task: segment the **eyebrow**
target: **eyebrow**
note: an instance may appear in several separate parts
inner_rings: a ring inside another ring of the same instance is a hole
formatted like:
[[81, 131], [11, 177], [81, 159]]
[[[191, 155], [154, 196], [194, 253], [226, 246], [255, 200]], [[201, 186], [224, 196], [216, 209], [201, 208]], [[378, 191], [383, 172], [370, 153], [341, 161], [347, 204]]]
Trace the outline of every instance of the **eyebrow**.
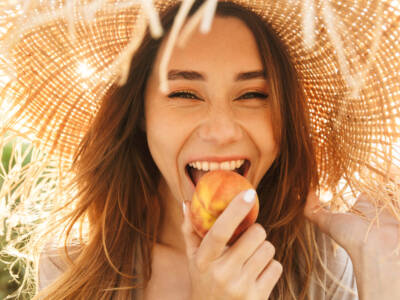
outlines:
[[[199, 80], [204, 81], [208, 78], [205, 75], [196, 71], [188, 70], [172, 70], [168, 72], [168, 80], [177, 80], [181, 79], [188, 80]], [[254, 71], [244, 72], [238, 74], [235, 78], [235, 81], [242, 81], [259, 78], [266, 79], [266, 72], [262, 70], [258, 70]]]

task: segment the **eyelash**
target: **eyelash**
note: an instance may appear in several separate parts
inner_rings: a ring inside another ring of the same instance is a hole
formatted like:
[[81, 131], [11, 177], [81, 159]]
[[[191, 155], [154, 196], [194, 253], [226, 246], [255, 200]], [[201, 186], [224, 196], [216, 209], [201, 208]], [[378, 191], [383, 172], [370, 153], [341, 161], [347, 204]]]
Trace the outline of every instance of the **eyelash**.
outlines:
[[[200, 100], [200, 98], [196, 95], [193, 93], [189, 91], [177, 91], [179, 92], [174, 92], [169, 94], [168, 97], [171, 98], [182, 98], [196, 100]], [[235, 100], [244, 99], [267, 99], [269, 95], [263, 93], [257, 92], [253, 91], [255, 92], [248, 92], [235, 99]], [[252, 97], [246, 98], [242, 98], [245, 96], [249, 96], [247, 95], [252, 95]]]

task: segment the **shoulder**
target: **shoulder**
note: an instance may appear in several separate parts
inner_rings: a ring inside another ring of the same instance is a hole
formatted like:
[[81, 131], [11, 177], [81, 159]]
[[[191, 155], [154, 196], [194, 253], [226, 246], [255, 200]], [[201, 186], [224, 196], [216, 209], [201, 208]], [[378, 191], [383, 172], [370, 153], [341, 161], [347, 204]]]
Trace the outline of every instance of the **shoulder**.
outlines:
[[[62, 275], [67, 269], [69, 264], [66, 258], [64, 248], [62, 247], [47, 246], [41, 253], [39, 258], [38, 269], [38, 280], [39, 290], [43, 289], [49, 285]], [[80, 253], [81, 247], [76, 245], [72, 245], [67, 247], [68, 255], [72, 258], [70, 259], [75, 259], [78, 255]]]
[[311, 283], [310, 292], [316, 296], [313, 299], [340, 300], [354, 300], [358, 299], [356, 283], [351, 259], [345, 250], [337, 244], [327, 235], [316, 229], [316, 242], [318, 250], [316, 254], [316, 272], [313, 276]]

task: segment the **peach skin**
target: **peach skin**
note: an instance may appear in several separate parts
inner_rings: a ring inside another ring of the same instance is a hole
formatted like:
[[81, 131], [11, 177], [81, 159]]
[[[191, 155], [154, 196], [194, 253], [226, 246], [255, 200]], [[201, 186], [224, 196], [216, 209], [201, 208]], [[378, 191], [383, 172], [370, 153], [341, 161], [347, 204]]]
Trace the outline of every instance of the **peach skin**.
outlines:
[[[215, 170], [207, 173], [201, 177], [196, 186], [190, 206], [190, 218], [196, 233], [203, 238], [219, 216], [237, 194], [245, 190], [254, 189], [252, 185], [246, 178], [235, 172], [224, 170]], [[241, 233], [254, 223], [258, 215], [259, 209], [259, 200], [256, 194], [255, 203], [253, 207], [237, 228], [228, 243], [230, 245], [239, 237]]]

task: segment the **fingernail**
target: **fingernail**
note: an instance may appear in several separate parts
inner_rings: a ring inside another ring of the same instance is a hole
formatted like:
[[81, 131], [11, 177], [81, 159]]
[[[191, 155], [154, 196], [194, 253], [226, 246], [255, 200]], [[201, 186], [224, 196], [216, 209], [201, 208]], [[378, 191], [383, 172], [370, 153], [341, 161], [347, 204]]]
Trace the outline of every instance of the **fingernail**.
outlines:
[[256, 195], [256, 191], [254, 189], [250, 189], [246, 191], [243, 197], [244, 201], [248, 203], [250, 203], [254, 200]]
[[319, 212], [322, 208], [320, 205], [315, 206], [312, 210], [312, 214], [315, 214]]
[[187, 210], [185, 202], [183, 200], [182, 204], [183, 214], [186, 214], [186, 210]]

